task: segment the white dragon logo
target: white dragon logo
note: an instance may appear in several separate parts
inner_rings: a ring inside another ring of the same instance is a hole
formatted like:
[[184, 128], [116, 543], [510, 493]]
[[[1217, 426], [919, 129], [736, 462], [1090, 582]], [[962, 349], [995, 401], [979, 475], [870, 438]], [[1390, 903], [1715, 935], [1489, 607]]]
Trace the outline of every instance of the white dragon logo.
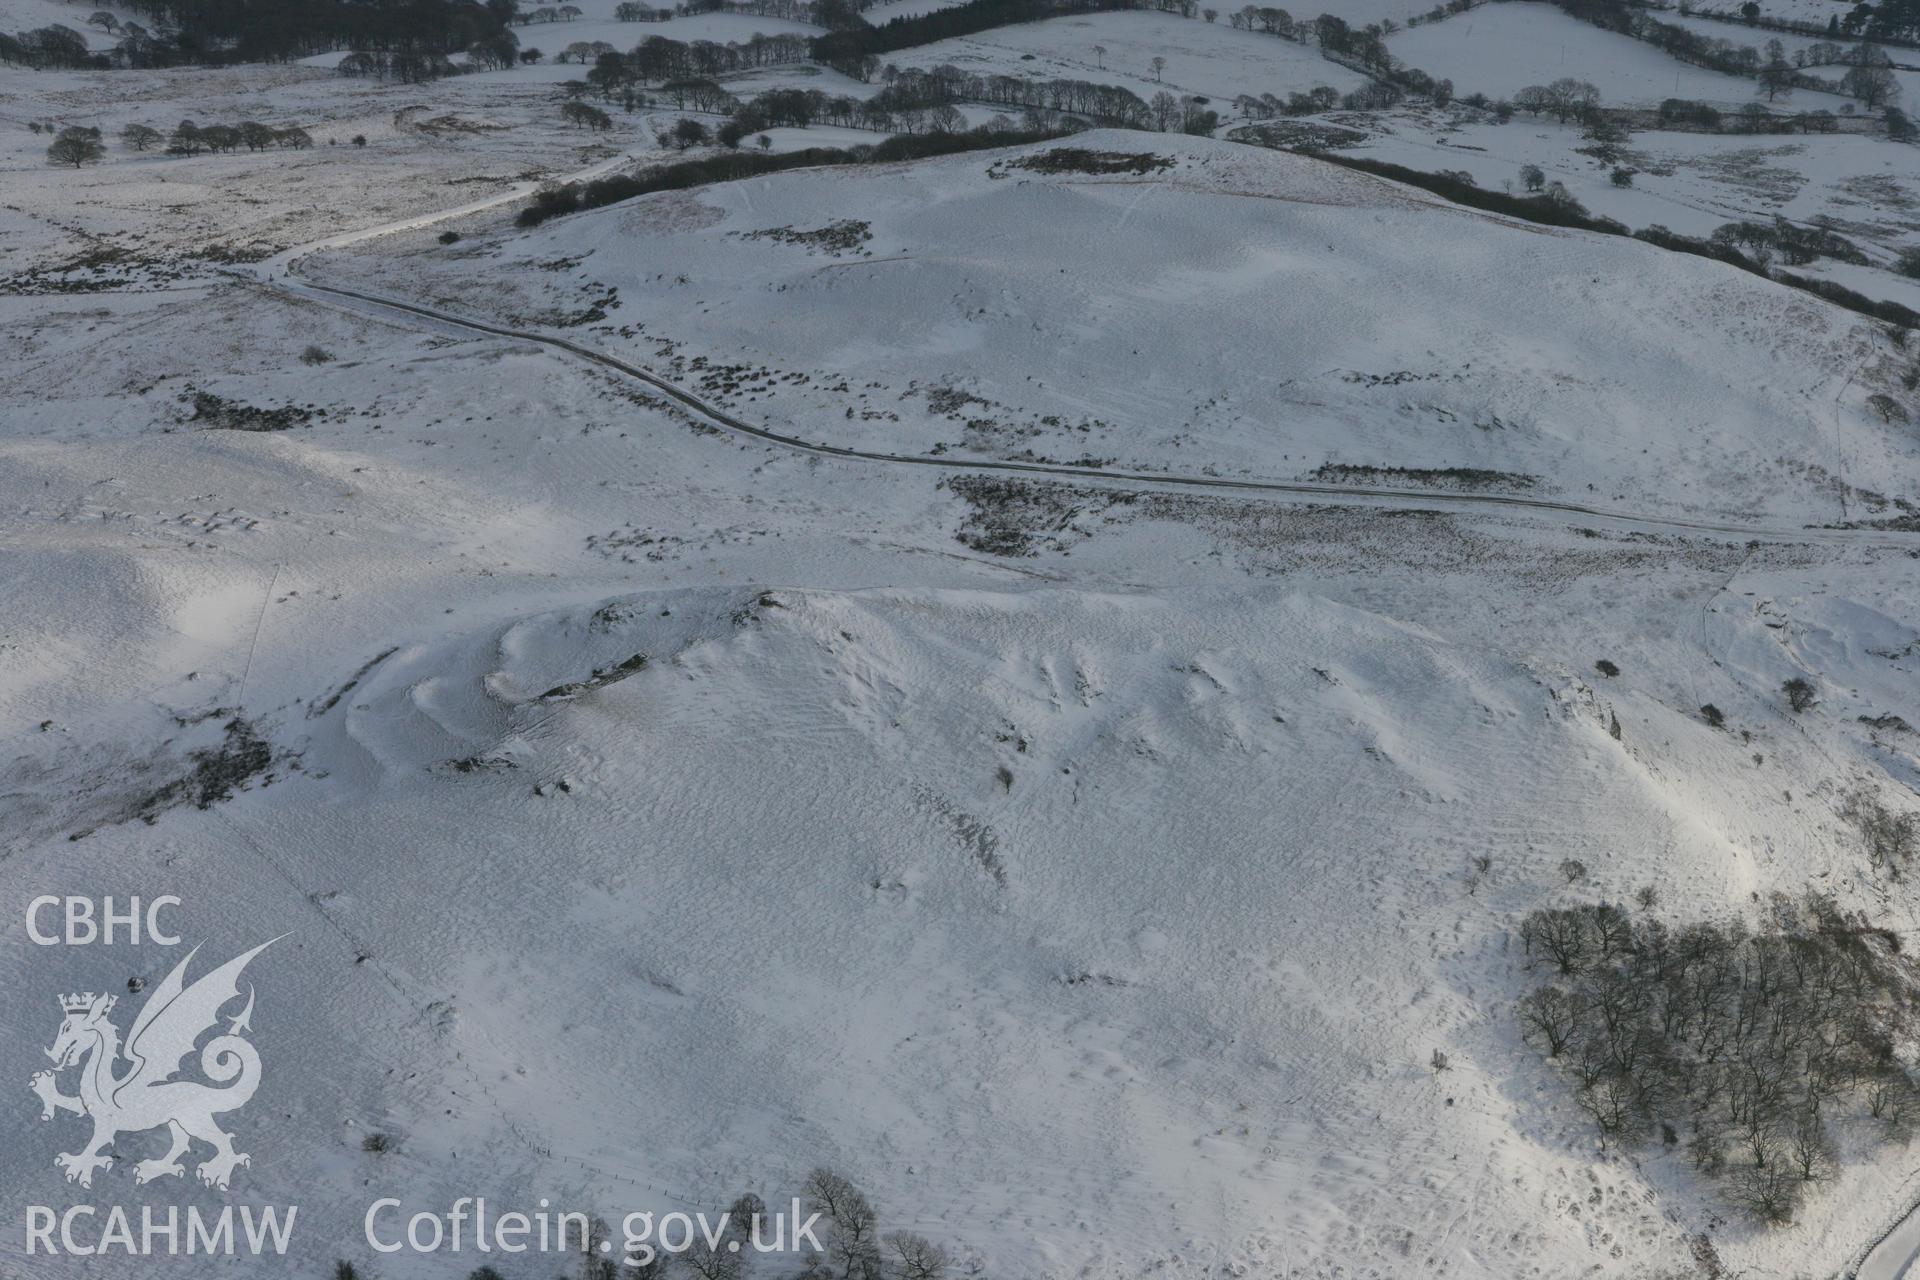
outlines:
[[[63, 1111], [94, 1119], [92, 1139], [78, 1152], [54, 1157], [68, 1181], [90, 1188], [94, 1172], [113, 1163], [106, 1151], [117, 1136], [166, 1126], [172, 1143], [165, 1155], [135, 1164], [135, 1183], [185, 1174], [180, 1159], [195, 1138], [214, 1147], [214, 1154], [201, 1162], [196, 1173], [202, 1183], [225, 1190], [235, 1167], [252, 1163], [249, 1156], [234, 1150], [232, 1137], [215, 1124], [212, 1116], [236, 1111], [250, 1100], [260, 1083], [260, 1058], [242, 1033], [249, 1030], [254, 1001], [250, 986], [244, 1010], [229, 1019], [229, 1030], [209, 1040], [199, 1053], [200, 1072], [223, 1088], [174, 1077], [203, 1034], [217, 1026], [221, 1008], [239, 996], [238, 975], [271, 941], [242, 954], [187, 986], [184, 975], [197, 946], [152, 990], [136, 1015], [123, 1050], [118, 1029], [108, 1018], [117, 997], [89, 992], [60, 997], [65, 1018], [48, 1054], [56, 1069], [35, 1074], [29, 1084], [42, 1101], [44, 1121]], [[56, 1073], [78, 1065], [81, 1069], [77, 1096], [60, 1093]], [[117, 1075], [115, 1065], [123, 1056], [131, 1066]]]

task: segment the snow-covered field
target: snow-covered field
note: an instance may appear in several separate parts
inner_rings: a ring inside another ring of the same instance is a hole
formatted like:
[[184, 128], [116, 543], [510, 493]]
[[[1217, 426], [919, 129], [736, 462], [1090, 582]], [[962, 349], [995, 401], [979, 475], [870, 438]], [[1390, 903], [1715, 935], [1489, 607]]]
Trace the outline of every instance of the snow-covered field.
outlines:
[[[1770, 19], [1800, 23], [1813, 23], [1824, 28], [1834, 18], [1844, 19], [1852, 7], [1843, 0], [1758, 0], [1762, 15]], [[1693, 6], [1701, 11], [1738, 15], [1741, 5], [1717, 3]]]
[[[1659, 15], [1661, 21], [1681, 26], [1709, 37], [1764, 51], [1770, 42], [1777, 39], [1789, 57], [1816, 44], [1838, 44], [1850, 50], [1860, 47], [1858, 42], [1842, 38], [1830, 40], [1823, 36], [1807, 36], [1775, 31], [1701, 17], [1672, 13]], [[1893, 61], [1892, 73], [1900, 89], [1894, 100], [1910, 110], [1920, 101], [1920, 71], [1909, 69], [1920, 64], [1920, 54], [1908, 49], [1883, 50]], [[1837, 109], [1824, 95], [1803, 96], [1797, 92], [1778, 99], [1777, 109]], [[1809, 74], [1831, 82], [1841, 80], [1848, 68], [1844, 65], [1818, 65], [1805, 68]]]
[[1610, 166], [1578, 151], [1586, 144], [1581, 127], [1518, 115], [1506, 125], [1427, 110], [1402, 112], [1376, 121], [1374, 133], [1353, 151], [1417, 169], [1466, 172], [1488, 190], [1520, 190], [1520, 168], [1531, 163], [1565, 184], [1586, 207], [1636, 228], [1657, 224], [1700, 237], [1731, 221], [1783, 217], [1808, 225], [1825, 219], [1864, 248], [1880, 264], [1866, 293], [1894, 298], [1913, 283], [1884, 269], [1920, 232], [1920, 173], [1909, 148], [1869, 134], [1838, 134], [1815, 137], [1639, 131], [1623, 145], [1621, 163], [1635, 171], [1631, 188], [1613, 185]]
[[[1406, 30], [1388, 41], [1394, 54], [1409, 65], [1454, 82], [1457, 93], [1509, 97], [1523, 87], [1548, 84], [1565, 76], [1594, 84], [1608, 105], [1652, 105], [1672, 96], [1734, 106], [1756, 99], [1755, 81], [1680, 63], [1647, 44], [1581, 22], [1544, 3], [1514, 2], [1484, 6], [1449, 20]], [[1835, 95], [1801, 92], [1793, 104], [1805, 110], [1819, 105], [1836, 111], [1846, 100]]]
[[[299, 1204], [290, 1260], [226, 1263], [223, 1273], [440, 1280], [491, 1261], [511, 1280], [580, 1273], [576, 1259], [372, 1253], [361, 1220], [378, 1196], [441, 1212], [463, 1195], [511, 1208], [717, 1212], [747, 1189], [780, 1206], [824, 1163], [870, 1192], [882, 1222], [948, 1246], [955, 1276], [1571, 1277], [1700, 1275], [1703, 1238], [1728, 1274], [1775, 1280], [1842, 1273], [1912, 1205], [1913, 1148], [1836, 1109], [1841, 1164], [1789, 1228], [1750, 1225], [1660, 1139], [1603, 1148], [1563, 1077], [1519, 1041], [1511, 1002], [1534, 981], [1511, 930], [1538, 906], [1653, 896], [1661, 920], [1760, 919], [1772, 894], [1819, 889], [1903, 935], [1920, 926], [1910, 881], [1872, 863], [1843, 811], [1856, 794], [1920, 809], [1920, 533], [1876, 526], [1920, 503], [1914, 352], [1886, 326], [1710, 261], [1480, 213], [1315, 160], [1207, 139], [1120, 132], [906, 164], [809, 170], [648, 197], [518, 231], [511, 214], [538, 181], [643, 164], [670, 112], [618, 113], [610, 136], [565, 129], [551, 87], [518, 71], [405, 88], [287, 68], [0, 77], [0, 946], [18, 978], [0, 998], [15, 1105], [0, 1108], [0, 1194], [7, 1206]], [[165, 1140], [130, 1134], [84, 1191], [53, 1167], [85, 1131], [29, 1094], [68, 991], [152, 990], [178, 952], [33, 945], [23, 907], [43, 892], [181, 897], [172, 919], [209, 965], [284, 934], [248, 971], [262, 1091], [224, 1122], [253, 1157], [226, 1191], [132, 1174]], [[1463, 125], [1410, 110], [1379, 119], [1371, 154], [1497, 185], [1539, 162], [1602, 213], [1699, 232], [1734, 217], [1839, 212], [1882, 259], [1912, 236], [1913, 151], [1875, 138], [1635, 137], [1636, 186], [1616, 190], [1553, 124]], [[1088, 78], [1083, 42], [1168, 58], [1167, 84], [1216, 96], [1358, 82], [1299, 45], [1133, 12], [1015, 27], [965, 41], [988, 67]], [[165, 125], [186, 116], [305, 124], [316, 148], [48, 169], [23, 121]], [[0, 1233], [0, 1272], [41, 1280], [123, 1275], [146, 1262], [33, 1255], [17, 1227]], [[615, 356], [694, 398], [555, 347]], [[872, 137], [776, 129], [779, 148]], [[1887, 1280], [1911, 1250], [1909, 1231], [1864, 1274]], [[343, 286], [443, 313], [408, 312], [320, 289]], [[1481, 9], [1430, 29], [1440, 34], [1531, 7]], [[1795, 676], [1819, 699], [1795, 715], [1780, 688]], [[753, 1262], [746, 1280], [786, 1280], [790, 1260]], [[779, 67], [759, 83], [838, 83]]]
[[[0, 81], [0, 178], [13, 194], [0, 207], [0, 265], [11, 273], [76, 258], [106, 242], [138, 254], [208, 250], [242, 253], [306, 242], [352, 227], [453, 207], [544, 177], [628, 156], [657, 156], [651, 114], [613, 111], [613, 130], [597, 135], [567, 127], [549, 88], [468, 75], [425, 87], [353, 80], [310, 68], [114, 73], [114, 95], [102, 95], [89, 75], [47, 71]], [[306, 127], [316, 143], [311, 149], [175, 156], [128, 150], [116, 140], [124, 125], [141, 122], [164, 132], [185, 117], [207, 124], [249, 121]], [[101, 127], [110, 148], [102, 163], [78, 171], [50, 169], [45, 161], [46, 135], [27, 132], [24, 121]], [[30, 183], [39, 199], [20, 198]]]
[[[888, 61], [903, 67], [931, 68], [949, 63], [968, 73], [1075, 79], [1122, 86], [1146, 99], [1163, 90], [1218, 98], [1223, 108], [1236, 96], [1301, 92], [1323, 84], [1344, 92], [1367, 83], [1361, 75], [1321, 58], [1315, 49], [1271, 36], [1161, 13], [1130, 11], [1081, 15], [1012, 26], [908, 49], [889, 55]], [[1151, 64], [1156, 56], [1166, 60], [1157, 77]]]

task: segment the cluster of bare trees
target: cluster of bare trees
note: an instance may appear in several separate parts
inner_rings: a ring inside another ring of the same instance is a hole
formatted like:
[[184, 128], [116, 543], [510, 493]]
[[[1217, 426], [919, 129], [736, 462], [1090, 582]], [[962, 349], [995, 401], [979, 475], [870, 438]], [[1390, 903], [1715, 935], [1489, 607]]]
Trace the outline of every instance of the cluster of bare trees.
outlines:
[[809, 1176], [804, 1191], [809, 1203], [823, 1215], [829, 1227], [825, 1259], [815, 1259], [802, 1275], [808, 1280], [941, 1280], [948, 1270], [946, 1251], [920, 1235], [903, 1231], [880, 1233], [877, 1213], [868, 1198], [847, 1179], [827, 1169], [817, 1168]]
[[555, 55], [555, 61], [564, 64], [570, 61], [576, 62], [584, 66], [592, 64], [603, 54], [616, 52], [616, 47], [609, 42], [601, 41], [576, 41], [568, 44]]
[[1442, 4], [1436, 4], [1425, 13], [1411, 16], [1407, 20], [1406, 25], [1411, 28], [1446, 19], [1467, 12], [1486, 0], [1447, 0]]
[[[1793, 266], [1803, 266], [1821, 258], [1865, 266], [1871, 261], [1858, 245], [1825, 226], [1802, 226], [1776, 215], [1771, 222], [1741, 221], [1727, 223], [1715, 229], [1710, 238], [1713, 242], [1730, 245], [1761, 266], [1769, 267], [1777, 260]], [[1813, 687], [1802, 679], [1795, 679], [1782, 688], [1796, 714], [1813, 706]]]
[[[816, 1167], [804, 1182], [803, 1197], [810, 1211], [818, 1213], [823, 1223], [812, 1233], [819, 1237], [824, 1253], [806, 1249], [802, 1266], [792, 1280], [945, 1280], [951, 1265], [946, 1250], [923, 1236], [907, 1231], [881, 1232], [878, 1214], [869, 1198], [842, 1174]], [[712, 1238], [695, 1232], [685, 1250], [670, 1254], [660, 1251], [638, 1266], [625, 1264], [617, 1257], [619, 1240], [607, 1222], [593, 1218], [579, 1239], [580, 1280], [662, 1280], [679, 1276], [691, 1280], [741, 1280], [751, 1272], [756, 1242], [778, 1237], [767, 1225], [767, 1207], [759, 1195], [749, 1192], [735, 1199], [721, 1219], [723, 1225]], [[362, 1280], [358, 1271], [344, 1261], [336, 1268], [334, 1280]], [[467, 1280], [501, 1280], [500, 1273], [486, 1267], [471, 1274]]]
[[[1677, 98], [1667, 98], [1659, 105], [1656, 120], [1661, 127], [1691, 129], [1714, 132], [1775, 133], [1834, 133], [1841, 127], [1840, 117], [1825, 108], [1790, 114], [1772, 112], [1758, 102], [1745, 103], [1734, 112], [1726, 113], [1709, 103]], [[1849, 105], [1842, 113], [1852, 113]]]
[[[1350, 110], [1376, 110], [1392, 107], [1408, 94], [1427, 97], [1443, 107], [1454, 98], [1452, 81], [1435, 77], [1390, 55], [1386, 39], [1401, 28], [1390, 19], [1356, 28], [1336, 15], [1324, 14], [1312, 19], [1296, 19], [1285, 9], [1248, 4], [1228, 15], [1231, 27], [1303, 43], [1316, 43], [1323, 58], [1366, 75], [1374, 83], [1346, 94], [1339, 104]], [[1307, 114], [1294, 108], [1300, 97], [1295, 94], [1286, 114]]]
[[1292, 16], [1287, 10], [1274, 7], [1259, 7], [1249, 4], [1228, 14], [1230, 26], [1236, 29], [1261, 32], [1287, 39], [1304, 39], [1309, 29], [1305, 26], [1296, 24]]
[[1038, 80], [1009, 75], [968, 73], [945, 63], [928, 70], [887, 66], [879, 73], [885, 87], [871, 99], [880, 110], [893, 112], [971, 102], [1008, 110], [1029, 110], [1078, 116], [1097, 124], [1119, 127], [1140, 127], [1149, 117], [1148, 103], [1123, 87], [1071, 79]]
[[519, 11], [514, 16], [513, 21], [520, 25], [543, 24], [558, 22], [571, 22], [582, 16], [583, 12], [578, 6], [571, 4], [564, 4], [559, 6], [539, 5], [533, 8]]
[[1286, 9], [1248, 4], [1228, 14], [1230, 25], [1237, 29], [1261, 33], [1296, 42], [1317, 44], [1323, 57], [1368, 76], [1377, 83], [1347, 96], [1353, 100], [1344, 104], [1350, 109], [1377, 109], [1395, 105], [1406, 92], [1435, 98], [1442, 106], [1453, 97], [1451, 81], [1437, 80], [1419, 69], [1408, 67], [1389, 53], [1386, 41], [1400, 26], [1390, 19], [1356, 28], [1337, 15], [1323, 14], [1313, 19], [1297, 19]]
[[816, 90], [778, 89], [765, 92], [735, 107], [731, 125], [738, 135], [783, 126], [803, 128], [820, 121], [845, 127], [866, 127], [884, 131], [920, 132], [915, 120], [901, 118], [844, 95], [826, 95]]
[[1718, 1181], [1731, 1202], [1764, 1222], [1790, 1221], [1808, 1185], [1830, 1174], [1837, 1156], [1829, 1127], [1852, 1107], [1902, 1135], [1920, 1110], [1920, 1095], [1895, 1054], [1895, 1032], [1909, 1025], [1920, 969], [1900, 953], [1897, 937], [1839, 909], [1831, 899], [1811, 894], [1799, 902], [1776, 896], [1766, 926], [1755, 932], [1739, 921], [1672, 928], [1608, 904], [1542, 909], [1526, 917], [1518, 931], [1532, 966], [1550, 971], [1555, 981], [1525, 994], [1516, 1011], [1525, 1037], [1571, 1079], [1579, 1102], [1609, 1142], [1632, 1143], [1657, 1134], [1670, 1146], [1683, 1142], [1696, 1169]]
[[[312, 139], [305, 129], [297, 126], [278, 128], [254, 122], [244, 122], [238, 125], [199, 125], [191, 120], [182, 120], [167, 137], [166, 153], [174, 155], [194, 155], [203, 152], [233, 152], [243, 148], [258, 152], [274, 146], [303, 150], [312, 145]], [[158, 132], [146, 126], [134, 124], [122, 130], [122, 138], [132, 149], [145, 150], [158, 143]]]
[[95, 60], [88, 47], [85, 36], [59, 23], [47, 27], [18, 32], [13, 34], [0, 33], [0, 65], [16, 65], [36, 68], [74, 68], [95, 65]]
[[578, 101], [567, 101], [561, 105], [561, 116], [572, 126], [578, 128], [586, 128], [594, 132], [608, 131], [612, 126], [612, 118], [603, 110]]
[[[884, 133], [953, 134], [969, 127], [956, 103], [973, 103], [1018, 110], [1028, 130], [1083, 126], [1087, 122], [1122, 127], [1169, 127], [1159, 122], [1163, 117], [1184, 121], [1193, 108], [1162, 92], [1151, 104], [1122, 88], [1071, 80], [1037, 81], [1012, 77], [965, 75], [948, 66], [929, 71], [889, 68], [886, 87], [868, 99], [797, 89], [774, 89], [741, 101], [715, 80], [702, 77], [671, 80], [659, 86], [652, 100], [678, 108], [726, 114], [732, 118], [709, 133], [704, 126], [674, 127], [673, 144], [682, 148], [713, 140], [732, 148], [748, 135], [779, 127], [805, 127], [817, 123]], [[1009, 132], [1023, 126], [1004, 111], [988, 128]]]
[[1355, 28], [1337, 15], [1324, 14], [1312, 19], [1296, 19], [1286, 9], [1248, 4], [1228, 14], [1229, 22], [1234, 28], [1267, 34], [1302, 43], [1314, 41], [1327, 53], [1349, 56], [1365, 63], [1384, 65], [1389, 61], [1384, 44], [1385, 38], [1398, 28], [1392, 21]]
[[338, 74], [353, 77], [373, 77], [383, 80], [392, 79], [409, 84], [424, 83], [460, 73], [458, 66], [442, 53], [403, 50], [390, 52], [377, 50], [350, 52], [335, 65]]
[[658, 84], [676, 80], [710, 79], [723, 74], [759, 67], [794, 64], [807, 60], [808, 37], [790, 34], [756, 35], [744, 42], [722, 44], [709, 41], [680, 42], [661, 36], [649, 36], [625, 54], [604, 46], [591, 46], [594, 56], [583, 85], [610, 100], [624, 95], [632, 86]]
[[958, 132], [968, 127], [956, 104], [971, 103], [1000, 109], [1003, 115], [992, 128], [1007, 130], [1017, 127], [1010, 113], [1018, 112], [1027, 128], [1102, 126], [1210, 133], [1219, 120], [1203, 97], [1177, 96], [1163, 90], [1147, 101], [1123, 87], [1072, 79], [1039, 80], [1005, 75], [968, 73], [948, 64], [926, 70], [888, 66], [880, 73], [885, 87], [866, 100], [810, 94], [805, 105], [783, 102], [786, 97], [800, 98], [799, 91], [773, 91], [737, 108], [735, 118], [748, 131], [784, 124], [806, 124], [817, 118], [838, 125], [912, 134]]
[[1920, 813], [1892, 809], [1870, 790], [1862, 789], [1845, 796], [1840, 804], [1840, 813], [1860, 834], [1872, 865], [1891, 879], [1901, 878], [1920, 851]]
[[830, 28], [852, 21], [851, 15], [872, 6], [880, 0], [683, 0], [672, 12], [682, 15], [721, 12], [782, 19]]
[[[237, 125], [200, 125], [184, 119], [169, 135], [142, 123], [128, 123], [120, 132], [119, 139], [130, 151], [147, 152], [163, 147], [168, 155], [194, 155], [204, 151], [233, 152], [243, 148], [255, 152], [277, 147], [304, 149], [313, 145], [309, 133], [299, 126], [275, 127], [248, 121]], [[49, 163], [77, 168], [101, 160], [107, 153], [100, 128], [89, 126], [70, 126], [60, 129], [48, 149]]]
[[1549, 114], [1562, 124], [1570, 120], [1585, 121], [1599, 108], [1601, 100], [1597, 87], [1588, 82], [1564, 77], [1544, 86], [1526, 86], [1517, 91], [1512, 98], [1514, 106], [1533, 115]]
[[[1688, 27], [1662, 21], [1624, 0], [1554, 0], [1561, 9], [1577, 19], [1646, 42], [1681, 61], [1730, 74], [1754, 77], [1769, 101], [1798, 87], [1843, 94], [1862, 100], [1872, 110], [1888, 105], [1900, 92], [1885, 52], [1869, 42], [1848, 51], [1836, 42], [1828, 42], [1788, 55], [1778, 39], [1769, 41], [1764, 51], [1706, 35]], [[1836, 81], [1813, 76], [1807, 68], [1844, 64], [1850, 69]], [[1913, 13], [1920, 16], [1920, 0], [1902, 0]], [[1863, 5], [1856, 11], [1872, 13], [1875, 6]], [[1833, 32], [1837, 35], [1844, 24], [1834, 23]]]
[[1250, 120], [1269, 119], [1278, 116], [1300, 116], [1316, 114], [1330, 110], [1341, 102], [1341, 95], [1330, 86], [1316, 86], [1305, 92], [1292, 92], [1284, 99], [1270, 93], [1257, 96], [1243, 95], [1235, 99], [1235, 107]]

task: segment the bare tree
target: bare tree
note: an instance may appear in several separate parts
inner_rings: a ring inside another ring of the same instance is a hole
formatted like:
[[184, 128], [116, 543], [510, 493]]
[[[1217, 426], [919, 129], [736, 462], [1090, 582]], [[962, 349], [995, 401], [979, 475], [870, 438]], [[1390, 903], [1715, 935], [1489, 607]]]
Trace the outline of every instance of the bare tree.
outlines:
[[729, 1244], [739, 1242], [722, 1239], [711, 1245], [696, 1233], [692, 1246], [679, 1256], [680, 1263], [699, 1280], [739, 1280], [745, 1269], [746, 1257], [742, 1249], [728, 1249]]
[[100, 139], [100, 132], [97, 128], [70, 126], [62, 129], [47, 149], [49, 163], [79, 168], [86, 164], [95, 163], [105, 156], [105, 149]]
[[1787, 59], [1782, 43], [1776, 38], [1767, 43], [1767, 61], [1758, 72], [1759, 90], [1765, 93], [1770, 103], [1778, 96], [1791, 94], [1798, 71]]
[[1170, 131], [1179, 123], [1183, 115], [1179, 102], [1172, 94], [1163, 90], [1155, 94], [1149, 105], [1150, 117], [1155, 127], [1161, 131]]
[[904, 1231], [896, 1231], [885, 1236], [883, 1242], [894, 1257], [900, 1280], [942, 1280], [949, 1261], [945, 1251], [922, 1236]]
[[1524, 1034], [1540, 1046], [1548, 1057], [1559, 1057], [1569, 1044], [1581, 1022], [1584, 1011], [1585, 998], [1556, 987], [1549, 986], [1536, 989], [1522, 998], [1519, 1009]]
[[1545, 87], [1544, 109], [1563, 124], [1570, 119], [1585, 120], [1598, 108], [1600, 101], [1599, 90], [1590, 83], [1569, 78], [1560, 78]]
[[579, 1251], [581, 1280], [617, 1280], [618, 1265], [611, 1255], [612, 1232], [608, 1222], [595, 1215], [588, 1222], [586, 1231], [582, 1234]]
[[1840, 815], [1861, 833], [1872, 866], [1887, 868], [1890, 875], [1898, 877], [1920, 849], [1920, 814], [1895, 811], [1882, 802], [1873, 792], [1863, 789], [1845, 796], [1839, 809]]
[[1796, 713], [1804, 712], [1814, 706], [1817, 700], [1814, 686], [1803, 677], [1795, 677], [1782, 684], [1782, 690], [1786, 695], [1791, 709]]
[[1803, 1110], [1787, 1142], [1787, 1157], [1803, 1182], [1813, 1182], [1825, 1177], [1831, 1172], [1834, 1161], [1834, 1150], [1823, 1119], [1818, 1109], [1810, 1107]]
[[1581, 1091], [1577, 1096], [1578, 1103], [1595, 1121], [1605, 1136], [1622, 1135], [1632, 1127], [1637, 1118], [1636, 1096], [1632, 1084], [1624, 1077], [1610, 1074], [1603, 1077], [1592, 1086]]
[[1756, 1165], [1741, 1169], [1734, 1176], [1729, 1193], [1730, 1200], [1760, 1221], [1776, 1224], [1790, 1223], [1799, 1204], [1801, 1184], [1787, 1168], [1777, 1162], [1764, 1166]]
[[206, 147], [202, 129], [193, 120], [187, 119], [180, 122], [170, 135], [168, 148], [169, 154], [192, 155], [197, 154]]
[[1887, 54], [1877, 49], [1862, 50], [1860, 63], [1850, 68], [1841, 78], [1840, 85], [1842, 92], [1860, 99], [1872, 110], [1897, 98], [1900, 92], [1898, 80], [1889, 68]]
[[877, 1216], [867, 1197], [842, 1176], [824, 1168], [815, 1168], [807, 1180], [804, 1191], [832, 1226], [832, 1239], [828, 1251], [843, 1280], [876, 1280], [881, 1270], [881, 1258], [878, 1247]]
[[1574, 910], [1550, 909], [1531, 914], [1521, 924], [1521, 938], [1528, 953], [1533, 954], [1537, 950], [1553, 962], [1563, 975], [1571, 976], [1586, 972], [1592, 947], [1582, 913]]

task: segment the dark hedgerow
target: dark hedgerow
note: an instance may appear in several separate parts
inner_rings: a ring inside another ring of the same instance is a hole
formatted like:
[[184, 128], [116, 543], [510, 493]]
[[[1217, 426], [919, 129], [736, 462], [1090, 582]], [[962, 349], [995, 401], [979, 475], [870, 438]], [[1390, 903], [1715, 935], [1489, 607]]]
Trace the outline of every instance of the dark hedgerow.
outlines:
[[1456, 176], [1428, 172], [1363, 157], [1317, 153], [1315, 158], [1428, 190], [1454, 202], [1543, 224], [1577, 228], [1624, 236], [1630, 233], [1625, 225], [1614, 220], [1589, 214], [1577, 203], [1547, 195], [1516, 196], [1500, 191], [1481, 188]]
[[958, 133], [894, 136], [876, 145], [847, 148], [811, 148], [780, 154], [737, 151], [650, 167], [633, 174], [614, 175], [585, 183], [541, 188], [519, 212], [516, 221], [522, 227], [535, 226], [557, 216], [600, 207], [651, 193], [740, 180], [792, 169], [867, 163], [887, 163], [961, 152], [1023, 145], [1062, 136], [1062, 130], [1006, 131], [977, 130]]

